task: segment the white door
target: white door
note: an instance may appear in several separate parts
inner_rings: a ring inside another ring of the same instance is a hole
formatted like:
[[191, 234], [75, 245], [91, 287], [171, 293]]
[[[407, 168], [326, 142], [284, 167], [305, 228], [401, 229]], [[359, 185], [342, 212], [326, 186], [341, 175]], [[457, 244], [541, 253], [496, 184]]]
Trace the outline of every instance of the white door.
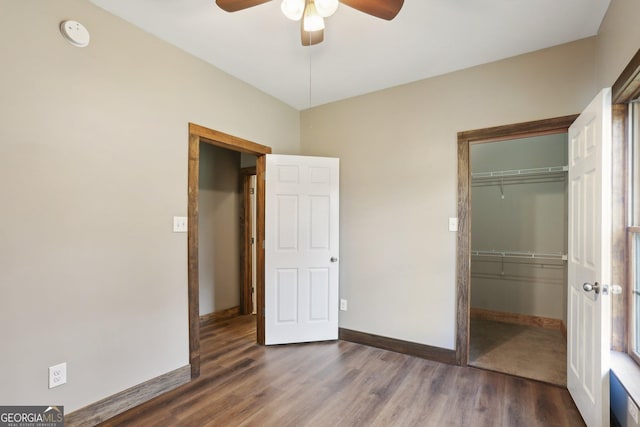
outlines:
[[610, 340], [610, 298], [604, 287], [610, 284], [610, 251], [611, 229], [610, 211], [611, 203], [611, 93], [610, 89], [604, 89], [588, 106], [569, 129], [569, 246], [568, 269], [568, 345], [567, 378], [568, 388], [587, 426], [609, 426], [609, 362]]
[[338, 339], [338, 295], [339, 179], [339, 159], [282, 155], [266, 155], [265, 235], [265, 341], [266, 345], [329, 340]]

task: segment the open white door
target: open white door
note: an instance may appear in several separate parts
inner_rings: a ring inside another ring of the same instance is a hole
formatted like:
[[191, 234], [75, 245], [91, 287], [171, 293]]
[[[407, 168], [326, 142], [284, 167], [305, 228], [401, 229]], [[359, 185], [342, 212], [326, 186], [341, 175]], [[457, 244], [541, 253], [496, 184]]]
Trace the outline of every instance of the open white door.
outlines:
[[568, 343], [567, 380], [568, 388], [586, 424], [591, 427], [609, 426], [609, 362], [610, 340], [610, 298], [607, 287], [610, 283], [610, 253], [611, 231], [610, 211], [611, 203], [611, 89], [604, 89], [589, 105], [569, 129], [569, 233], [568, 282]]
[[339, 159], [282, 155], [266, 155], [265, 236], [265, 345], [331, 340], [338, 339], [338, 312], [339, 284], [338, 264], [339, 250], [338, 244], [339, 230]]

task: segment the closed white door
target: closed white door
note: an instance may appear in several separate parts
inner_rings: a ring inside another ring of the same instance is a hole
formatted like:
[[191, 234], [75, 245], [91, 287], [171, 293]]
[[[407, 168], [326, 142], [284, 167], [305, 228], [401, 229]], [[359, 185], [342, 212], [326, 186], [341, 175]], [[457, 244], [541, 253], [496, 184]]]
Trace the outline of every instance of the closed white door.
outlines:
[[339, 216], [339, 159], [329, 158], [282, 155], [266, 155], [265, 236], [265, 341], [266, 345], [331, 340], [338, 339]]
[[588, 106], [569, 129], [569, 245], [568, 268], [568, 342], [567, 382], [568, 388], [587, 426], [609, 426], [609, 362], [610, 340], [610, 297], [605, 288], [610, 284], [611, 198], [611, 93], [610, 89], [604, 89]]

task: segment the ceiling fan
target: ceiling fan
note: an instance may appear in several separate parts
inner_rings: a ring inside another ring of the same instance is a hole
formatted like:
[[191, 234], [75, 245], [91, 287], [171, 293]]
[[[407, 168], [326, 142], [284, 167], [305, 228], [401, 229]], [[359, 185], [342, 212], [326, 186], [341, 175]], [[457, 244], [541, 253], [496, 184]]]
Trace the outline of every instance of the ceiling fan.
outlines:
[[[324, 19], [332, 15], [338, 9], [338, 4], [342, 3], [364, 13], [387, 20], [393, 20], [403, 6], [404, 0], [282, 0], [281, 8], [285, 16], [290, 19], [301, 22], [301, 41], [304, 46], [309, 46], [322, 42], [324, 38]], [[272, 0], [216, 0], [216, 4], [222, 9], [228, 12], [234, 12], [262, 4]]]

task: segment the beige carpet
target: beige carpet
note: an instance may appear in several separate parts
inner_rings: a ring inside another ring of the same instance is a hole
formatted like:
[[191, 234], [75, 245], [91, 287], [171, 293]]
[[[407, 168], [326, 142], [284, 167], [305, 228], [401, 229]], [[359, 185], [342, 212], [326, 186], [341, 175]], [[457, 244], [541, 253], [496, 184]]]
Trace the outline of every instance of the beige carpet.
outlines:
[[478, 319], [471, 319], [471, 331], [469, 365], [481, 368], [545, 382], [566, 387], [566, 341], [560, 331], [535, 327], [518, 325]]

